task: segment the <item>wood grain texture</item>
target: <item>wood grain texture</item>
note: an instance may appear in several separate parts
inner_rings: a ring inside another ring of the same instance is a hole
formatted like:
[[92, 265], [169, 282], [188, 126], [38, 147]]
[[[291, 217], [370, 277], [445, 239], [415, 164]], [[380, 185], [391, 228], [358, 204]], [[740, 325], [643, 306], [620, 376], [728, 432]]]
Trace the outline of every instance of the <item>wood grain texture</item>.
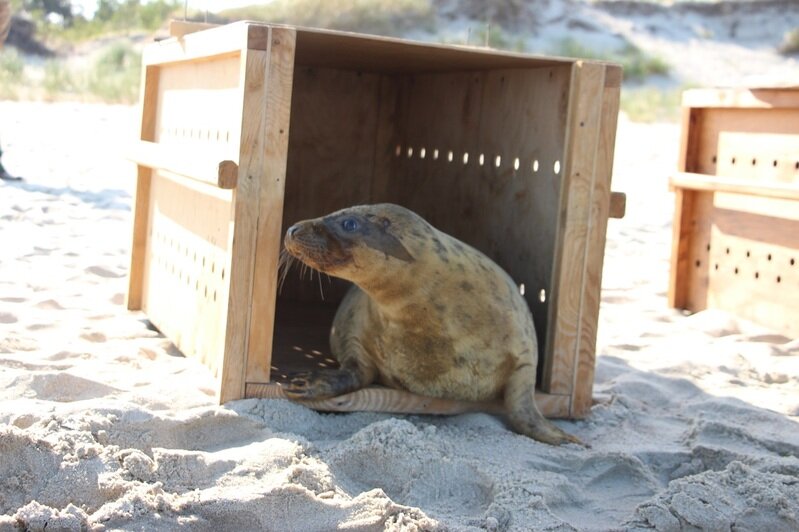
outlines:
[[721, 176], [715, 176], [691, 173], [677, 173], [670, 177], [669, 182], [671, 187], [684, 189], [731, 193], [743, 195], [795, 200], [799, 200], [799, 179], [796, 184], [786, 183], [742, 180]]
[[601, 295], [601, 286], [605, 248], [607, 226], [612, 195], [610, 191], [620, 94], [620, 87], [614, 83], [608, 84], [607, 77], [616, 78], [613, 72], [619, 67], [606, 67], [605, 85], [603, 93], [599, 126], [600, 134], [591, 195], [589, 228], [584, 266], [585, 270], [580, 321], [580, 334], [570, 413], [572, 417], [583, 417], [588, 414], [592, 405], [592, 394], [596, 353], [596, 341]]
[[207, 158], [205, 154], [183, 148], [146, 141], [139, 141], [128, 146], [127, 157], [141, 166], [161, 169], [184, 176], [225, 189], [233, 189], [236, 185], [238, 174], [238, 167], [234, 161], [222, 161]]
[[552, 353], [544, 367], [543, 391], [557, 394], [572, 394], [580, 346], [588, 244], [593, 206], [592, 201], [601, 133], [605, 70], [603, 64], [577, 63], [573, 69], [568, 121], [567, 143], [564, 159], [558, 234], [555, 259], [553, 301], [551, 305], [549, 330], [552, 338]]
[[[496, 414], [504, 414], [504, 407], [501, 402], [468, 402], [426, 397], [399, 390], [381, 387], [369, 387], [354, 392], [326, 400], [295, 401], [316, 410], [336, 412], [369, 411], [402, 414], [418, 414], [451, 415], [472, 412], [484, 412]], [[567, 417], [569, 397], [536, 393], [536, 401], [543, 414], [548, 417]], [[246, 398], [288, 399], [279, 384], [247, 383]]]
[[[143, 281], [149, 220], [148, 219], [152, 173], [152, 169], [137, 164], [137, 180], [135, 196], [133, 203], [133, 228], [130, 267], [128, 276], [127, 306], [128, 310], [138, 310], [142, 309], [143, 289]], [[142, 141], [152, 141], [155, 137], [155, 125], [158, 102], [159, 69], [155, 67], [144, 67], [142, 71], [140, 87], [140, 111], [141, 121], [139, 137]]]
[[294, 62], [295, 33], [293, 29], [275, 28], [271, 34], [271, 43], [268, 49], [268, 67], [265, 83], [265, 114], [261, 134], [261, 153], [259, 165], [248, 170], [260, 181], [256, 247], [247, 351], [246, 381], [269, 380], [275, 322], [275, 308], [277, 296], [278, 262], [282, 239], [283, 210], [290, 131], [289, 132]]
[[195, 22], [180, 20], [169, 20], [169, 35], [172, 37], [179, 38], [188, 34], [213, 28], [218, 27], [218, 24]]
[[615, 192], [610, 192], [610, 202], [608, 214], [609, 218], [619, 219], [624, 218], [626, 211], [626, 203], [627, 199], [625, 193]]
[[[211, 28], [201, 31], [186, 34], [179, 38], [174, 37], [153, 43], [144, 49], [142, 55], [142, 61], [144, 65], [156, 65], [187, 61], [199, 60], [228, 55], [239, 55], [247, 45], [248, 30], [249, 24], [245, 22], [237, 22], [230, 24]], [[262, 27], [268, 30], [267, 25]]]
[[739, 89], [695, 89], [684, 91], [682, 99], [682, 106], [688, 108], [711, 108], [715, 107], [728, 108], [753, 108], [757, 109], [780, 108], [799, 108], [799, 91], [795, 88], [775, 88], [753, 89], [737, 88]]
[[[221, 403], [243, 397], [245, 389], [251, 310], [253, 303], [253, 286], [261, 186], [261, 170], [264, 160], [264, 137], [267, 120], [267, 73], [270, 58], [269, 51], [247, 50], [240, 55], [241, 62], [239, 84], [241, 106], [240, 111], [239, 171], [240, 177], [233, 196], [233, 209], [232, 244], [229, 257], [230, 286], [224, 350], [220, 355], [223, 359], [220, 383], [219, 399]], [[240, 47], [246, 46], [246, 33], [239, 42]]]

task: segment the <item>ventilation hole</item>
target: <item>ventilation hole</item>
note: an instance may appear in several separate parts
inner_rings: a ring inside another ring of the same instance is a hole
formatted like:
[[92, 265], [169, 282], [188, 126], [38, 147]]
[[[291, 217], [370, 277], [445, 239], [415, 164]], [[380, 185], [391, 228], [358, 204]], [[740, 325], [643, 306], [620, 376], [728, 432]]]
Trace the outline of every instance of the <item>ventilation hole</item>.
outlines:
[[230, 133], [231, 132], [227, 131], [225, 133], [225, 141], [228, 142], [229, 142], [230, 138]]
[[464, 165], [467, 164], [468, 164], [469, 158], [469, 154], [468, 152], [464, 152], [462, 160]]
[[736, 268], [734, 268], [734, 274], [736, 274], [736, 276], [739, 272], [739, 270], [736, 266]]
[[205, 267], [206, 263], [206, 259], [204, 256], [202, 259], [202, 266]]
[[755, 166], [757, 162], [756, 158], [753, 158], [751, 163], [754, 167]]
[[709, 252], [711, 248], [711, 244], [710, 246], [709, 242], [706, 246], [706, 251], [708, 251]]
[[799, 170], [799, 161], [795, 163], [795, 169], [798, 170]]
[[554, 172], [556, 175], [560, 173], [560, 161], [556, 160], [553, 166], [553, 167]]
[[718, 156], [714, 155], [712, 157], [712, 163], [717, 163], [717, 157]]
[[539, 169], [539, 162], [538, 160], [534, 160], [532, 164], [532, 171], [535, 173], [537, 173]]
[[483, 166], [484, 162], [484, 154], [481, 153], [479, 156], [478, 161], [479, 165], [482, 166]]
[[395, 157], [400, 157], [402, 150], [401, 145], [397, 144], [395, 148]]
[[217, 292], [218, 291], [214, 290], [213, 295], [213, 301], [216, 301], [217, 299]]
[[408, 147], [407, 152], [407, 157], [410, 158], [413, 156], [413, 149], [412, 147]]
[[789, 264], [792, 266], [796, 265], [795, 264], [795, 260], [796, 259], [792, 258], [789, 260]]
[[439, 155], [439, 151], [437, 148], [433, 150], [433, 159], [436, 160], [438, 159]]
[[746, 252], [746, 256], [748, 259], [751, 255], [750, 251], [747, 250]]
[[521, 283], [519, 286], [519, 291], [522, 296], [526, 295], [525, 294], [525, 287], [524, 283]]
[[776, 278], [776, 282], [779, 283], [781, 283], [781, 276], [777, 276]]
[[769, 253], [767, 256], [767, 260], [770, 261], [772, 260], [772, 255]]
[[223, 281], [225, 278], [225, 270], [224, 267], [221, 271], [221, 277]]
[[728, 248], [730, 247], [726, 248], [726, 254], [729, 255], [730, 253], [730, 248]]
[[701, 261], [700, 260], [696, 260], [695, 263], [695, 265], [698, 269], [701, 265]]
[[736, 159], [737, 158], [733, 157], [731, 159], [731, 164], [735, 165], [734, 164], [736, 163]]
[[207, 284], [204, 289], [204, 295], [207, 299], [208, 293], [208, 289]]
[[422, 147], [420, 150], [419, 155], [421, 159], [425, 159], [426, 155], [426, 148]]
[[759, 272], [755, 272], [754, 277], [756, 278], [754, 279], [759, 279]]
[[539, 292], [539, 301], [542, 303], [546, 302], [546, 291], [545, 289], [541, 289]]
[[197, 280], [195, 284], [195, 290], [198, 291], [199, 291], [199, 280]]
[[501, 157], [502, 156], [499, 155], [495, 156], [494, 163], [495, 167], [500, 167], [501, 163]]
[[717, 264], [714, 264], [714, 270], [718, 271], [719, 269], [719, 264], [715, 263]]
[[215, 271], [215, 263], [212, 263], [211, 268], [211, 272], [214, 273]]
[[520, 160], [518, 157], [514, 159], [514, 162], [513, 166], [514, 170], [518, 170], [520, 166]]
[[453, 151], [449, 150], [451, 151], [448, 151], [448, 162], [452, 162], [454, 157]]
[[773, 160], [773, 164], [772, 164], [775, 169], [778, 165], [778, 161], [777, 160]]

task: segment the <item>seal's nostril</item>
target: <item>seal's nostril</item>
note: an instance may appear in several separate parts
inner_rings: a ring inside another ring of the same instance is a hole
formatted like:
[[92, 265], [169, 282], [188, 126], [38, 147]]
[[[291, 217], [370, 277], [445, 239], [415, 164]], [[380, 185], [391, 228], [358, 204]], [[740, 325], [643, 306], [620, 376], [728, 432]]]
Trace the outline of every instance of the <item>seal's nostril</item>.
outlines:
[[287, 232], [289, 236], [294, 236], [294, 235], [298, 230], [299, 229], [298, 225], [294, 225], [290, 227]]

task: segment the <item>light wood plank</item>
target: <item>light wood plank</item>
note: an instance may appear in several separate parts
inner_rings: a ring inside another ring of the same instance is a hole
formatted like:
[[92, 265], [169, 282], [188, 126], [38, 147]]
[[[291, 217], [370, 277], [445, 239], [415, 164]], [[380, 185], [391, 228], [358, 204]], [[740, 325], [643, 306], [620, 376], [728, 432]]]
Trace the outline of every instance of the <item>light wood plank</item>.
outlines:
[[601, 285], [605, 248], [607, 226], [612, 195], [610, 191], [620, 93], [620, 86], [614, 83], [608, 84], [608, 80], [613, 80], [618, 77], [615, 73], [620, 67], [606, 67], [604, 87], [600, 120], [598, 124], [600, 131], [596, 165], [593, 177], [588, 238], [586, 244], [584, 284], [580, 320], [580, 339], [573, 388], [571, 411], [571, 417], [583, 417], [588, 414], [592, 405], [592, 394], [596, 354], [596, 342], [601, 293]]
[[669, 178], [669, 186], [683, 189], [730, 193], [744, 195], [794, 200], [799, 200], [799, 181], [795, 184], [786, 183], [750, 181], [725, 177], [691, 173], [677, 173]]
[[608, 213], [609, 218], [619, 219], [624, 218], [626, 211], [626, 194], [618, 192], [610, 192], [610, 203]]
[[179, 38], [189, 34], [217, 27], [220, 25], [216, 24], [196, 22], [181, 20], [169, 20], [169, 35], [176, 38]]
[[799, 108], [799, 90], [795, 87], [788, 87], [784, 88], [744, 89], [693, 89], [685, 91], [682, 98], [683, 107], [704, 108], [720, 107], [725, 108], [756, 108], [760, 109], [775, 108]]
[[238, 167], [235, 162], [229, 160], [221, 161], [204, 157], [204, 154], [184, 148], [145, 141], [140, 141], [129, 145], [127, 152], [127, 157], [141, 166], [160, 169], [185, 176], [224, 189], [233, 189], [236, 185], [238, 174]]
[[[250, 30], [266, 35], [270, 30], [270, 26], [253, 24], [243, 21], [208, 29], [200, 32], [186, 34], [180, 38], [174, 37], [157, 42], [145, 48], [143, 52], [142, 59], [144, 65], [166, 64], [183, 61], [201, 60], [228, 55], [237, 55], [250, 46]], [[258, 41], [266, 44], [265, 38]]]
[[[230, 283], [225, 343], [220, 383], [219, 403], [242, 398], [244, 394], [247, 362], [255, 263], [262, 170], [264, 159], [264, 137], [267, 121], [267, 92], [269, 60], [269, 51], [246, 50], [241, 55], [240, 80], [241, 122], [239, 164], [240, 178], [233, 198], [234, 220], [232, 228], [232, 247], [229, 259]], [[239, 47], [245, 47], [247, 34], [239, 34]]]
[[[338, 412], [369, 411], [402, 414], [420, 414], [451, 415], [472, 412], [482, 412], [501, 414], [506, 410], [500, 401], [484, 402], [469, 402], [426, 397], [399, 390], [381, 387], [370, 387], [329, 399], [297, 402], [315, 410]], [[536, 404], [546, 417], [567, 417], [569, 397], [536, 392]], [[248, 383], [246, 393], [247, 398], [288, 399], [280, 385], [275, 383], [266, 384]]]
[[583, 311], [589, 228], [592, 210], [593, 183], [597, 169], [597, 157], [601, 135], [601, 119], [602, 101], [605, 85], [605, 69], [603, 65], [588, 63], [577, 63], [573, 69], [567, 136], [568, 142], [564, 157], [558, 240], [555, 253], [554, 284], [554, 299], [550, 307], [550, 333], [552, 340], [552, 356], [548, 358], [544, 367], [544, 381], [541, 386], [547, 392], [557, 394], [569, 394], [573, 392], [574, 379], [581, 339], [580, 330], [582, 325], [581, 316]]
[[247, 350], [246, 381], [269, 381], [273, 343], [279, 255], [281, 247], [283, 214], [289, 142], [294, 63], [295, 31], [287, 28], [275, 28], [271, 34], [271, 44], [268, 51], [268, 68], [265, 81], [265, 114], [261, 134], [262, 139], [260, 165], [249, 170], [260, 182], [256, 248]]
[[[144, 267], [149, 222], [150, 198], [150, 188], [152, 176], [152, 169], [137, 165], [137, 182], [135, 196], [133, 204], [133, 229], [130, 267], [129, 271], [127, 299], [127, 309], [132, 310], [138, 310], [142, 309]], [[140, 95], [140, 106], [141, 122], [139, 138], [145, 141], [154, 140], [159, 77], [160, 72], [157, 67], [146, 67], [142, 69]]]

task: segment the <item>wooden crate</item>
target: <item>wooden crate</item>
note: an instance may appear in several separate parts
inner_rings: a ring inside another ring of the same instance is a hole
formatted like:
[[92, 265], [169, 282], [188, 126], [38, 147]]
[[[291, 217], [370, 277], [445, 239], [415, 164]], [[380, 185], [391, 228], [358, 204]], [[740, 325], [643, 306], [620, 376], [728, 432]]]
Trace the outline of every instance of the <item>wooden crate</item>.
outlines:
[[[147, 46], [143, 56], [141, 140], [132, 148], [139, 172], [128, 308], [140, 310], [187, 355], [199, 357], [220, 376], [219, 400], [281, 396], [278, 383], [287, 370], [332, 365], [327, 338], [334, 311], [348, 285], [337, 280], [319, 282], [291, 273], [278, 292], [278, 260], [284, 230], [295, 222], [361, 203], [394, 202], [415, 210], [439, 228], [479, 248], [503, 266], [519, 284], [534, 316], [540, 342], [538, 403], [547, 416], [581, 416], [590, 408], [596, 331], [606, 227], [610, 207], [623, 212], [623, 195], [610, 195], [610, 182], [621, 75], [619, 67], [596, 62], [546, 58], [462, 47], [419, 44], [401, 40], [252, 23], [238, 23], [193, 33], [181, 24], [175, 37]], [[427, 399], [377, 387], [312, 405], [327, 410], [373, 409], [400, 412], [455, 412], [496, 407]]]
[[694, 311], [710, 308], [723, 309], [772, 328], [792, 337], [799, 337], [799, 185], [799, 88], [750, 90], [691, 90], [684, 93], [681, 149], [678, 172], [670, 181], [676, 196], [669, 301], [672, 306]]

